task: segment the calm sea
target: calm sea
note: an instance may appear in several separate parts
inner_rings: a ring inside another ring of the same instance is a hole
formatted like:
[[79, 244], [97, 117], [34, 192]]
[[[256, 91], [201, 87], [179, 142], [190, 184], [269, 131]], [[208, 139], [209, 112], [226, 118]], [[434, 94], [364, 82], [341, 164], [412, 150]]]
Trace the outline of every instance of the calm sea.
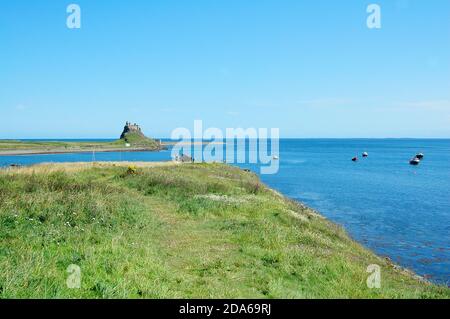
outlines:
[[[344, 226], [351, 236], [380, 255], [389, 257], [397, 263], [427, 277], [431, 280], [448, 285], [450, 281], [450, 140], [414, 139], [283, 139], [280, 143], [280, 169], [277, 174], [260, 176], [265, 183], [289, 197], [301, 201], [320, 212], [329, 219]], [[170, 150], [161, 152], [105, 153], [67, 154], [20, 156], [0, 156], [0, 166], [12, 164], [30, 164], [46, 162], [109, 161], [155, 161], [170, 160]], [[408, 160], [418, 152], [424, 152], [425, 158], [419, 166], [415, 167], [408, 164]], [[258, 165], [241, 165], [259, 172]], [[360, 157], [364, 150], [370, 154], [365, 160]], [[351, 158], [357, 155], [361, 159], [357, 163], [352, 162]]]

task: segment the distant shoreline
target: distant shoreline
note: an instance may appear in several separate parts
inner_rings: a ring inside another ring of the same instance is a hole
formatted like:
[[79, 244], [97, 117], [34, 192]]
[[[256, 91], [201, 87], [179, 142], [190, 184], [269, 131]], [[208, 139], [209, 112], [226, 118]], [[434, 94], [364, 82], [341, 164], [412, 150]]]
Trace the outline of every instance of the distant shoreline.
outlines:
[[[44, 148], [28, 149], [10, 149], [0, 150], [0, 156], [15, 156], [38, 155], [63, 154], [69, 154], [92, 153], [98, 153], [125, 152], [129, 153], [134, 152], [158, 152], [164, 149], [156, 149], [141, 147], [135, 148], [131, 147], [127, 148], [122, 147], [118, 148], [102, 148], [96, 149], [92, 146], [91, 148], [81, 149]], [[165, 147], [177, 144], [189, 144], [189, 142], [167, 142], [160, 144]], [[212, 143], [215, 144], [224, 144], [221, 142], [191, 142], [191, 145], [199, 145]]]
[[34, 155], [38, 155], [61, 154], [71, 154], [90, 153], [94, 153], [92, 152], [98, 153], [121, 152], [157, 152], [161, 150], [148, 149], [146, 148], [131, 148], [127, 149], [121, 148], [111, 149], [107, 149], [93, 150], [95, 149], [87, 150], [78, 149], [66, 150], [55, 150], [57, 149], [49, 150], [38, 150], [40, 149], [34, 150], [27, 149], [21, 150], [10, 150], [0, 151], [0, 156], [13, 156]]

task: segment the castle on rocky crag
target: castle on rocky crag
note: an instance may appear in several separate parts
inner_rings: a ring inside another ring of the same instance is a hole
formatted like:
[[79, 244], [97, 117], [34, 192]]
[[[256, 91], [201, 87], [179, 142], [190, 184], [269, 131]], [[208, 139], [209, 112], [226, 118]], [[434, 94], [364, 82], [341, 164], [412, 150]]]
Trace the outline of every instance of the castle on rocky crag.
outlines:
[[140, 127], [140, 126], [135, 123], [133, 125], [132, 123], [127, 121], [125, 125], [124, 129], [120, 137], [120, 139], [121, 139], [125, 138], [126, 134], [131, 133], [136, 133], [142, 136], [144, 136]]

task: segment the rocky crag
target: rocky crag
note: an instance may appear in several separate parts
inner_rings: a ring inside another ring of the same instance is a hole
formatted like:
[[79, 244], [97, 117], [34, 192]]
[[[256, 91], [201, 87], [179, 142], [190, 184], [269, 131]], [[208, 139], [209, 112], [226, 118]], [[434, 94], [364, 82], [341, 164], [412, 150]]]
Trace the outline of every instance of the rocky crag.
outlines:
[[142, 132], [141, 127], [135, 123], [133, 124], [130, 122], [126, 122], [122, 134], [120, 135], [120, 139], [125, 139], [128, 134], [133, 133], [142, 137], [146, 137], [145, 136]]
[[149, 138], [144, 135], [140, 126], [136, 123], [132, 124], [131, 122], [126, 122], [122, 133], [119, 140], [116, 142], [121, 143], [125, 142], [127, 147], [140, 148], [144, 148], [150, 150], [157, 150], [164, 149], [160, 142], [158, 142], [153, 139]]

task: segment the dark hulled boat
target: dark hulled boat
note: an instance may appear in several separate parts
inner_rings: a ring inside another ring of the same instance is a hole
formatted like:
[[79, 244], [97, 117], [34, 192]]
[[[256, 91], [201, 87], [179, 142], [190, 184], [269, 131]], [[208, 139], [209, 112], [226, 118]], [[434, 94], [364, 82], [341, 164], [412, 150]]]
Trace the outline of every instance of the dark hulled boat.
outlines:
[[420, 163], [420, 159], [416, 157], [412, 159], [411, 159], [409, 163], [412, 165], [419, 165]]

